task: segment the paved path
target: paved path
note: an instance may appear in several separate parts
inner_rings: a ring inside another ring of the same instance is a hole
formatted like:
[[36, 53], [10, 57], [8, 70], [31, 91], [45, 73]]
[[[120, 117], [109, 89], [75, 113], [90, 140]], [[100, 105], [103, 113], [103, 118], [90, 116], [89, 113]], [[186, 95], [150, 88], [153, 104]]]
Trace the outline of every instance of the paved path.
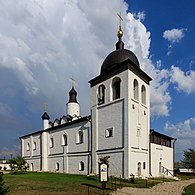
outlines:
[[111, 194], [114, 195], [181, 195], [183, 191], [184, 188], [189, 185], [193, 183], [195, 183], [195, 179], [192, 179], [188, 180], [178, 181], [172, 182], [168, 182], [160, 183], [156, 185], [149, 189], [145, 189], [135, 188], [127, 187], [120, 189], [119, 189], [115, 192]]

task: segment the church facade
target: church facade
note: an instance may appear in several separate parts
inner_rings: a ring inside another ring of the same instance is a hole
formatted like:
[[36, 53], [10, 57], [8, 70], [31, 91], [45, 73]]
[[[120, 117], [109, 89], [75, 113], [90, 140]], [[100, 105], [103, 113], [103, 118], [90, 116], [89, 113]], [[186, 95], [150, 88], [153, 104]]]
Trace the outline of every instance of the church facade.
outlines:
[[150, 83], [152, 79], [141, 69], [137, 58], [133, 52], [124, 48], [124, 44], [122, 40], [122, 30], [119, 25], [118, 38], [116, 45], [116, 50], [110, 53], [104, 61], [101, 67], [100, 75], [89, 81], [90, 85], [90, 95], [91, 115], [83, 117], [80, 116], [80, 106], [77, 100], [77, 93], [73, 86], [69, 93], [69, 101], [66, 106], [67, 110], [66, 116], [56, 119], [52, 124], [49, 120], [49, 115], [45, 112], [42, 117], [43, 123], [43, 130], [42, 130], [20, 137], [21, 143], [22, 156], [27, 160], [31, 171], [47, 171], [80, 174], [98, 174], [98, 162], [101, 157], [109, 156], [109, 174], [120, 177], [129, 178], [131, 173], [138, 177], [158, 177], [163, 175], [168, 176], [173, 176], [174, 146], [176, 139], [167, 136], [150, 129]]

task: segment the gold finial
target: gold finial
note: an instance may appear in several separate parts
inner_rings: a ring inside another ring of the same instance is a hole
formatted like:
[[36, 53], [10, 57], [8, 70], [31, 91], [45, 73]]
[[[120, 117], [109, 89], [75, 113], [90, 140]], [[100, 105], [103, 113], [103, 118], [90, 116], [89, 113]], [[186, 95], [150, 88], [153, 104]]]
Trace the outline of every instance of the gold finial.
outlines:
[[73, 75], [70, 79], [72, 82], [72, 87], [74, 88], [75, 83], [76, 81], [73, 77]]
[[121, 23], [123, 20], [122, 16], [121, 15], [121, 11], [119, 15], [117, 12], [117, 14], [119, 18], [119, 29], [117, 34], [119, 39], [120, 38], [123, 36], [123, 32], [121, 27]]
[[47, 110], [47, 107], [46, 100], [44, 100], [44, 112], [48, 111]]

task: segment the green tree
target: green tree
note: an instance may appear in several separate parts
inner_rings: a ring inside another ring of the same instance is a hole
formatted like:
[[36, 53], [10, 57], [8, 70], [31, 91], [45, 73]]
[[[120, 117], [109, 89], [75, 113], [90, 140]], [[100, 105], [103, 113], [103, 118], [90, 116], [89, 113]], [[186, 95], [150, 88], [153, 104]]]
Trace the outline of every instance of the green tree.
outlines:
[[3, 195], [7, 194], [8, 190], [8, 189], [9, 188], [4, 186], [5, 183], [3, 179], [3, 173], [0, 172], [0, 194]]
[[10, 165], [11, 171], [15, 173], [20, 172], [24, 172], [28, 169], [28, 165], [26, 161], [23, 157], [19, 156], [17, 156], [17, 157], [10, 160]]
[[183, 161], [182, 162], [183, 166], [187, 168], [194, 169], [195, 169], [195, 149], [189, 148], [188, 151], [184, 151], [183, 157], [184, 157]]

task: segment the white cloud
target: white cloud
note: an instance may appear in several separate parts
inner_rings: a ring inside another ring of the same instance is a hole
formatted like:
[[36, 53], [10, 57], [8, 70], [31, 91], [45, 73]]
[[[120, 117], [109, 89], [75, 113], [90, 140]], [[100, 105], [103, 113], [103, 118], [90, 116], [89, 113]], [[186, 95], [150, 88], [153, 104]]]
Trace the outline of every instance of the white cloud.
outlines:
[[[106, 56], [112, 51], [117, 40], [116, 36], [118, 25], [117, 13], [121, 10], [124, 20], [123, 25], [125, 47], [130, 49], [137, 55], [142, 69], [148, 73], [153, 79], [151, 86], [151, 110], [153, 116], [167, 116], [169, 112], [171, 99], [168, 90], [168, 84], [167, 70], [163, 69], [161, 71], [160, 66], [153, 64], [150, 58], [150, 33], [142, 22], [145, 17], [145, 12], [139, 12], [136, 14], [127, 13], [127, 4], [123, 1], [113, 1], [111, 5], [109, 0], [90, 1], [86, 0], [81, 1], [75, 0], [58, 0], [60, 1], [31, 0], [27, 1], [21, 0], [15, 9], [14, 1], [5, 1], [1, 2], [0, 23], [2, 27], [0, 31], [0, 41], [3, 45], [0, 49], [0, 69], [7, 68], [13, 72], [27, 93], [28, 102], [33, 102], [40, 101], [46, 98], [49, 112], [56, 116], [64, 114], [65, 110], [62, 105], [66, 104], [64, 97], [68, 98], [68, 93], [71, 84], [68, 81], [70, 77], [74, 76], [78, 85], [77, 89], [79, 102], [80, 101], [82, 113], [89, 114], [89, 87], [87, 81], [99, 74], [101, 64]], [[32, 109], [40, 109], [40, 102], [29, 106]], [[84, 70], [86, 74], [81, 74]]]
[[182, 122], [178, 122], [177, 124], [171, 124], [170, 122], [166, 122], [165, 127], [164, 125], [164, 130], [170, 133], [172, 137], [173, 137], [177, 138], [176, 145], [176, 153], [181, 154], [186, 150], [189, 148], [194, 148], [195, 146], [195, 141], [194, 143], [195, 135], [195, 117], [193, 118], [189, 118]]
[[168, 45], [168, 49], [167, 54], [168, 56], [171, 55], [173, 48], [173, 44], [176, 43], [180, 42], [183, 38], [185, 34], [184, 32], [188, 29], [174, 29], [176, 28], [173, 29], [164, 31], [163, 36], [163, 38], [169, 41], [171, 43]]
[[177, 85], [175, 88], [179, 91], [182, 91], [188, 94], [194, 92], [195, 92], [195, 87], [194, 83], [195, 79], [195, 71], [187, 71], [186, 73], [182, 71], [179, 67], [171, 66], [171, 82]]
[[153, 80], [151, 83], [151, 115], [152, 117], [157, 116], [157, 117], [164, 116], [168, 116], [169, 114], [171, 99], [170, 95], [168, 91], [169, 81], [169, 71], [165, 69], [161, 69], [161, 61], [157, 61], [157, 63], [153, 64], [150, 58], [150, 42], [151, 44], [150, 34], [147, 30], [143, 23], [138, 19], [135, 18], [133, 14], [129, 13], [128, 12], [126, 19], [126, 26], [125, 33], [126, 37], [125, 41], [126, 47], [133, 51], [136, 55], [137, 56], [140, 63], [141, 68], [145, 71], [151, 76]]
[[178, 138], [194, 138], [195, 136], [195, 127], [194, 129], [195, 122], [195, 118], [190, 118], [184, 121], [185, 122], [180, 122], [177, 124], [172, 124], [168, 122], [165, 125], [164, 129], [167, 131], [168, 131], [172, 132], [172, 135]]
[[172, 43], [178, 42], [181, 41], [181, 40], [184, 36], [184, 31], [185, 33], [186, 29], [174, 29], [176, 28], [173, 29], [164, 31], [163, 36], [163, 38], [171, 42]]

